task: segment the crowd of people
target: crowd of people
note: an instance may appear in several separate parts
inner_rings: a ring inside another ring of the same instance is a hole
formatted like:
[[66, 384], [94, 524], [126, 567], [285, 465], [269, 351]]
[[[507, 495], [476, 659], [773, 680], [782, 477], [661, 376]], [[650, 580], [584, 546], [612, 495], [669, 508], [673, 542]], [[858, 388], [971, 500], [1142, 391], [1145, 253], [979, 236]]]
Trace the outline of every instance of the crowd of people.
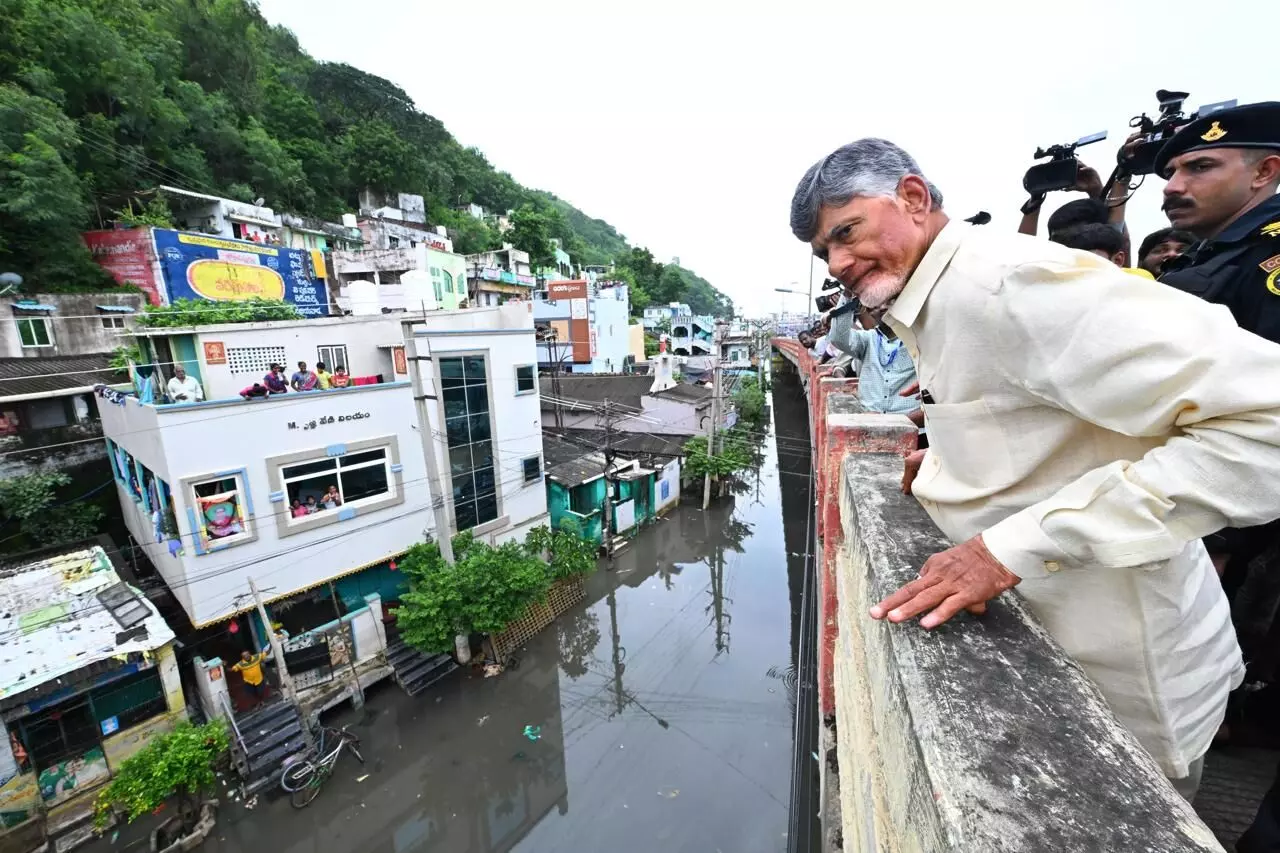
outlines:
[[262, 381], [254, 383], [241, 390], [240, 395], [244, 400], [258, 399], [287, 393], [291, 390], [301, 392], [347, 387], [351, 381], [344, 367], [338, 366], [335, 371], [329, 372], [323, 362], [317, 362], [315, 371], [308, 370], [306, 362], [299, 361], [297, 370], [286, 380], [284, 366], [277, 363], [272, 363]]
[[[239, 396], [244, 400], [260, 399], [293, 391], [302, 392], [347, 387], [351, 381], [345, 367], [340, 365], [330, 373], [323, 362], [317, 362], [314, 370], [309, 370], [306, 362], [299, 361], [295, 372], [286, 380], [284, 366], [277, 363], [270, 364], [268, 372], [261, 381], [253, 383], [240, 391]], [[166, 389], [169, 402], [175, 404], [200, 402], [205, 400], [203, 388], [197, 379], [187, 374], [183, 364], [174, 364], [173, 375], [167, 382]]]
[[[1026, 202], [1018, 233], [949, 220], [941, 193], [907, 152], [883, 139], [864, 139], [839, 148], [809, 168], [791, 202], [791, 228], [828, 266], [841, 291], [837, 306], [798, 339], [835, 370], [859, 377], [858, 396], [869, 411], [907, 414], [922, 430], [921, 449], [907, 457], [902, 483], [957, 546], [928, 559], [917, 578], [872, 608], [870, 618], [934, 628], [963, 611], [980, 616], [990, 600], [1016, 585], [1039, 620], [1095, 681], [1118, 719], [1150, 753], [1177, 791], [1193, 802], [1208, 749], [1224, 742], [1280, 743], [1280, 626], [1272, 581], [1280, 529], [1280, 101], [1235, 107], [1192, 118], [1165, 141], [1154, 161], [1169, 225], [1144, 237], [1133, 254], [1123, 212], [1134, 188], [1122, 165], [1108, 185], [1081, 163], [1072, 189], [1086, 194], [1048, 217], [1047, 240], [1036, 238], [1043, 194]], [[1236, 844], [1237, 853], [1280, 853], [1280, 770], [1249, 831]], [[1118, 161], [1141, 141], [1128, 139]]]
[[315, 494], [306, 495], [304, 499], [294, 498], [291, 503], [291, 515], [295, 518], [300, 518], [323, 511], [336, 509], [342, 505], [342, 499], [337, 487], [331, 484], [323, 495], [317, 499]]

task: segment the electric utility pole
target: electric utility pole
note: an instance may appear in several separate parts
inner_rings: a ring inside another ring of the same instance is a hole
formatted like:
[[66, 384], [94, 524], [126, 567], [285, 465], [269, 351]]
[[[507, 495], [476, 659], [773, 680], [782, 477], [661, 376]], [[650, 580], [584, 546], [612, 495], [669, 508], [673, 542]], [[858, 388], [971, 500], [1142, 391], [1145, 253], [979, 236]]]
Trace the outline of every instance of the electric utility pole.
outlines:
[[615, 456], [613, 448], [613, 410], [611, 400], [606, 399], [603, 405], [602, 414], [604, 422], [605, 435], [604, 440], [604, 465], [603, 470], [604, 496], [602, 508], [602, 541], [606, 550], [609, 571], [614, 568], [614, 548], [610, 522], [612, 508], [610, 475]]
[[436, 395], [425, 392], [420, 361], [431, 361], [431, 355], [419, 355], [416, 336], [413, 329], [414, 320], [406, 320], [401, 322], [405, 352], [410, 371], [422, 449], [426, 461], [428, 494], [434, 517], [436, 538], [442, 557], [447, 565], [452, 565], [454, 561], [451, 539], [451, 532], [445, 498], [446, 492], [441, 484], [435, 436], [432, 426], [427, 402], [437, 400]]
[[717, 321], [713, 335], [713, 380], [711, 416], [708, 428], [707, 453], [708, 457], [708, 469], [704, 476], [703, 510], [709, 507], [711, 492], [711, 479], [710, 462], [716, 455], [716, 434], [720, 417], [721, 369], [721, 353], [722, 323]]
[[[283, 648], [269, 618], [259, 591], [254, 580], [250, 577], [248, 582], [259, 615], [264, 629], [267, 635], [273, 658], [276, 662], [281, 682], [281, 689], [287, 699], [297, 707], [298, 702], [296, 689], [286, 665]], [[309, 725], [303, 724], [303, 733], [309, 747], [314, 748], [314, 738]]]

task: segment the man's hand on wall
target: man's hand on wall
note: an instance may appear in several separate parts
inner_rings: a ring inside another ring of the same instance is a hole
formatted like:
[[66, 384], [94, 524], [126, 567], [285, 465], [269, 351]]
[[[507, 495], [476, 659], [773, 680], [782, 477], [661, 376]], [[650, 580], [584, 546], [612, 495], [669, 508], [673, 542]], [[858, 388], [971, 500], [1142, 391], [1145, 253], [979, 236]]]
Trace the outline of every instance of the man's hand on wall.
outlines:
[[923, 628], [930, 629], [945, 623], [962, 609], [977, 615], [985, 612], [987, 602], [1019, 583], [1021, 578], [1008, 571], [987, 549], [980, 534], [963, 543], [929, 558], [921, 569], [919, 577], [871, 608], [870, 615], [877, 620], [887, 618], [895, 624], [924, 613], [920, 623]]

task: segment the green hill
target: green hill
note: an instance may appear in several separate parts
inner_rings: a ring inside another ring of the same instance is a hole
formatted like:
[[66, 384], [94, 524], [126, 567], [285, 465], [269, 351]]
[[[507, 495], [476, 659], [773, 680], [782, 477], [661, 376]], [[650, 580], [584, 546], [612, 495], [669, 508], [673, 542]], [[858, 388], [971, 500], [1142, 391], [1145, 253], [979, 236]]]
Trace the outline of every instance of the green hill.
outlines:
[[0, 183], [0, 270], [22, 273], [29, 291], [87, 289], [103, 285], [103, 275], [79, 244], [78, 232], [120, 221], [163, 222], [167, 213], [153, 192], [158, 184], [170, 184], [247, 201], [262, 196], [277, 210], [334, 219], [354, 207], [361, 189], [421, 193], [428, 201], [428, 221], [449, 227], [458, 251], [468, 253], [498, 245], [495, 229], [456, 209], [473, 202], [493, 212], [516, 211], [513, 241], [537, 258], [546, 258], [549, 238], [558, 238], [578, 262], [622, 264], [621, 276], [634, 282], [637, 311], [647, 299], [686, 301], [702, 312], [732, 310], [728, 298], [689, 270], [656, 263], [604, 221], [588, 215], [548, 192], [526, 188], [488, 162], [479, 150], [460, 145], [438, 119], [418, 110], [410, 97], [397, 85], [345, 64], [317, 62], [302, 51], [291, 31], [270, 25], [247, 0], [8, 0], [0, 5]]

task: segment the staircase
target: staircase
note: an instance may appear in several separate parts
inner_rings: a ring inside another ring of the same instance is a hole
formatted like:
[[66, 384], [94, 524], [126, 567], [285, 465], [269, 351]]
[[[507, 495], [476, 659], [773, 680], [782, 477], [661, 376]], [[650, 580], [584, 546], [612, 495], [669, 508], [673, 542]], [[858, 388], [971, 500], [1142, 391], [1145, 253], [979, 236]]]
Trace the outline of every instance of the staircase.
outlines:
[[411, 696], [419, 694], [458, 668], [452, 657], [446, 654], [429, 656], [407, 645], [402, 639], [394, 623], [386, 625], [387, 646], [386, 653], [388, 662], [394, 670], [396, 682]]
[[297, 707], [282, 697], [236, 718], [231, 747], [232, 763], [243, 781], [245, 797], [250, 797], [260, 790], [278, 783], [284, 758], [306, 748], [302, 723]]

